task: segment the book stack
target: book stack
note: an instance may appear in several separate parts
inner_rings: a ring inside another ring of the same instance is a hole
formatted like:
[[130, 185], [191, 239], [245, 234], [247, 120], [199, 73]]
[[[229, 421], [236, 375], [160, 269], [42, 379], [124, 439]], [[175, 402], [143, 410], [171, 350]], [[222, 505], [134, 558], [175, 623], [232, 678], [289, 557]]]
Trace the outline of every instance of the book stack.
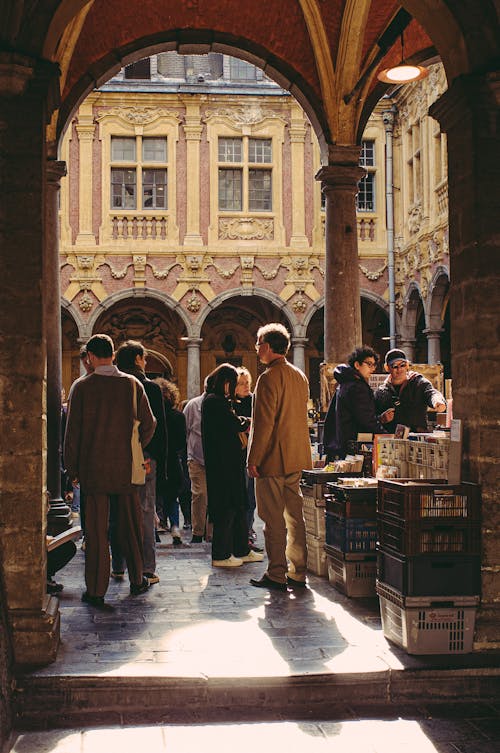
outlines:
[[378, 480], [377, 519], [379, 541], [377, 545], [377, 591], [380, 601], [382, 621], [385, 636], [413, 654], [464, 653], [471, 651], [475, 616], [480, 590], [480, 488], [472, 483], [448, 484], [442, 480], [388, 480]]

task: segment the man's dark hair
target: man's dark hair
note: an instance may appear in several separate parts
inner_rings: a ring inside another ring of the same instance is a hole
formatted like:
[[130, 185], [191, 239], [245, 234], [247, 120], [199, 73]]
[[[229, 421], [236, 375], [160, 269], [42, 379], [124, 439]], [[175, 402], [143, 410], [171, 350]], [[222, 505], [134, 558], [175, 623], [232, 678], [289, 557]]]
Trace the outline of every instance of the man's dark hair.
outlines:
[[229, 391], [231, 399], [234, 399], [235, 395], [235, 389], [238, 377], [238, 373], [235, 367], [227, 362], [220, 365], [209, 374], [206, 380], [206, 390], [207, 394], [214, 394], [222, 396], [225, 396], [225, 383], [229, 382]]
[[121, 344], [116, 353], [116, 364], [119, 370], [128, 373], [132, 372], [136, 367], [135, 361], [137, 356], [143, 357], [146, 350], [140, 341], [128, 340]]
[[356, 348], [348, 357], [347, 361], [349, 365], [354, 368], [355, 361], [361, 364], [366, 358], [373, 358], [378, 365], [379, 360], [379, 356], [370, 346], [363, 345], [363, 346]]
[[86, 345], [86, 350], [98, 358], [109, 358], [113, 356], [114, 350], [114, 344], [112, 338], [105, 334], [96, 334], [89, 339]]
[[286, 355], [290, 346], [290, 335], [287, 329], [281, 323], [271, 323], [259, 328], [257, 335], [257, 339], [262, 341], [268, 343], [273, 353], [280, 355]]

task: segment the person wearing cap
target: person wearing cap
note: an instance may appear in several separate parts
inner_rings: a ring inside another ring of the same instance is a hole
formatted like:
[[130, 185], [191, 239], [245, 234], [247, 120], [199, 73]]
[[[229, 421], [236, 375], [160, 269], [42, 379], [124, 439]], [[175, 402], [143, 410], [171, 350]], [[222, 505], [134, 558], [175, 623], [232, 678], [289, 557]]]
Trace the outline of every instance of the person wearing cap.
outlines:
[[385, 370], [390, 373], [383, 384], [375, 393], [375, 402], [377, 413], [383, 414], [382, 420], [386, 420], [385, 427], [392, 434], [398, 424], [406, 425], [414, 432], [424, 432], [428, 431], [427, 422], [427, 409], [430, 408], [439, 413], [446, 411], [446, 401], [442, 394], [434, 388], [431, 382], [420, 374], [410, 370], [410, 364], [405, 351], [398, 349], [392, 349], [385, 355]]
[[387, 432], [383, 425], [384, 417], [377, 418], [373, 393], [368, 380], [377, 367], [379, 356], [372, 348], [365, 345], [355, 349], [348, 357], [347, 363], [338, 365], [334, 371], [334, 378], [338, 385], [337, 389], [332, 398], [326, 415], [324, 425], [323, 442], [328, 461], [346, 457], [349, 442], [357, 439], [359, 433], [379, 434]]

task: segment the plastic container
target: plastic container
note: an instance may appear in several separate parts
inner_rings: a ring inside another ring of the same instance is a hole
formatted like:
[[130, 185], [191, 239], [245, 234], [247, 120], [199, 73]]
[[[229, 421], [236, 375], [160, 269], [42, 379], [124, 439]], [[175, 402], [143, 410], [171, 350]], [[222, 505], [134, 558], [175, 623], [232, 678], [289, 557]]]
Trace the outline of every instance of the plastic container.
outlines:
[[325, 503], [324, 499], [320, 500], [304, 496], [303, 509], [303, 515], [305, 523], [306, 532], [320, 539], [324, 543], [326, 534], [325, 519]]
[[324, 550], [324, 541], [309, 535], [306, 536], [307, 550], [307, 570], [319, 576], [326, 577], [328, 572], [327, 565], [326, 554]]
[[421, 555], [410, 557], [399, 555], [379, 549], [377, 553], [377, 570], [379, 579], [395, 589], [403, 596], [438, 596], [443, 595], [450, 596], [458, 593], [469, 596], [478, 594], [481, 590], [481, 556], [457, 555]]
[[377, 524], [375, 520], [352, 518], [346, 518], [338, 516], [326, 511], [325, 515], [326, 529], [326, 543], [336, 549], [342, 552], [367, 553], [371, 552], [375, 554], [377, 539]]
[[405, 649], [408, 654], [420, 655], [443, 654], [463, 654], [472, 652], [476, 612], [479, 596], [411, 597], [402, 596], [383, 582], [376, 581], [376, 591], [379, 596], [383, 633], [386, 638]]
[[358, 518], [375, 519], [377, 506], [377, 487], [352, 487], [330, 482], [326, 484], [325, 500], [326, 510], [339, 516], [349, 518]]
[[438, 523], [428, 518], [413, 520], [402, 520], [389, 516], [378, 514], [379, 543], [381, 548], [407, 556], [426, 554], [450, 554], [479, 555], [481, 551], [481, 533], [480, 524], [466, 519], [442, 519], [443, 523]]
[[340, 553], [335, 553], [331, 550], [326, 553], [327, 559], [328, 577], [330, 584], [349, 597], [353, 598], [372, 597], [376, 596], [375, 586], [377, 567], [375, 555], [351, 555], [354, 559], [347, 559]]
[[459, 484], [448, 484], [440, 479], [414, 481], [410, 479], [388, 480], [380, 479], [378, 487], [377, 509], [379, 513], [407, 520], [413, 520], [434, 518], [464, 518], [471, 521], [480, 521], [481, 498], [480, 486], [466, 481]]

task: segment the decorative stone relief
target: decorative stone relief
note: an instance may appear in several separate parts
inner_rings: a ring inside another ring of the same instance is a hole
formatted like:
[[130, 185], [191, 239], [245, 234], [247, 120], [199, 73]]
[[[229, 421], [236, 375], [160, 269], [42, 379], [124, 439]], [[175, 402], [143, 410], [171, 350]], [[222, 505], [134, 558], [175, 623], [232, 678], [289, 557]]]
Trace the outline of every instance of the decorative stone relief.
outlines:
[[422, 207], [420, 203], [419, 203], [412, 206], [408, 213], [408, 228], [410, 233], [414, 234], [419, 232], [421, 226], [422, 216]]
[[217, 264], [212, 260], [211, 264], [215, 269], [218, 274], [224, 279], [228, 279], [234, 275], [239, 266], [239, 262], [231, 269], [225, 269]]
[[225, 118], [236, 126], [253, 125], [260, 123], [269, 118], [284, 120], [282, 116], [268, 108], [262, 108], [259, 103], [254, 103], [248, 106], [231, 108], [221, 107], [207, 110], [205, 114], [205, 121], [207, 122], [214, 118]]
[[173, 118], [180, 121], [179, 115], [177, 112], [158, 107], [142, 107], [134, 106], [132, 107], [118, 107], [107, 110], [99, 115], [97, 119], [99, 121], [111, 116], [117, 117], [129, 123], [136, 125], [143, 125], [151, 123], [156, 120], [163, 117]]
[[82, 256], [78, 255], [77, 258], [78, 267], [82, 269], [92, 269], [93, 267], [94, 261], [94, 257], [92, 256]]
[[220, 217], [219, 222], [218, 237], [222, 240], [274, 240], [274, 219], [260, 219], [252, 217], [242, 218], [224, 218]]
[[170, 272], [174, 267], [178, 265], [178, 261], [175, 261], [162, 270], [158, 270], [154, 264], [150, 260], [149, 262], [150, 266], [152, 270], [154, 278], [161, 280], [165, 280], [168, 276]]
[[197, 295], [196, 290], [193, 289], [191, 295], [188, 299], [186, 303], [186, 307], [191, 313], [196, 313], [200, 310], [201, 306], [201, 298]]
[[122, 270], [115, 270], [110, 260], [108, 258], [106, 261], [110, 269], [111, 276], [115, 279], [123, 279], [126, 275], [130, 265], [128, 262]]
[[82, 311], [86, 313], [92, 309], [94, 301], [88, 291], [85, 291], [82, 295], [79, 300], [79, 305]]
[[376, 281], [382, 276], [388, 266], [385, 262], [379, 269], [375, 270], [370, 270], [359, 263], [359, 268], [368, 280], [372, 281]]
[[281, 266], [281, 261], [280, 261], [275, 269], [271, 271], [264, 270], [260, 265], [256, 264], [255, 263], [255, 268], [259, 270], [264, 278], [266, 280], [270, 280], [274, 279], [277, 275]]
[[292, 306], [292, 310], [296, 313], [304, 313], [307, 308], [307, 302], [304, 296], [302, 291], [299, 291], [298, 297], [293, 301]]
[[252, 287], [253, 283], [254, 256], [241, 256], [240, 259], [241, 275], [241, 279], [240, 281], [242, 286], [247, 288]]

